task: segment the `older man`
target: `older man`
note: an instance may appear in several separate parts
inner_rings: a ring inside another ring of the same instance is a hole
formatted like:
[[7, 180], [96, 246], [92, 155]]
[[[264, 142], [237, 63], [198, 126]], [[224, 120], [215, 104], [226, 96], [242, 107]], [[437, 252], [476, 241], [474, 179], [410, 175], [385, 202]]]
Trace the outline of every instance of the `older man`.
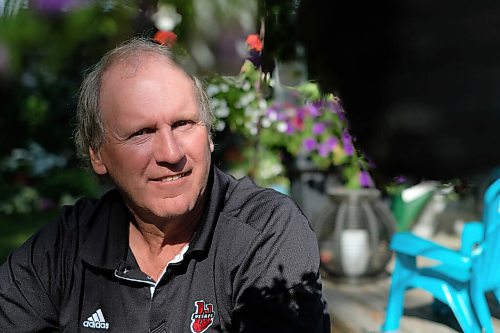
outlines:
[[210, 161], [214, 145], [211, 138], [211, 113], [206, 96], [198, 80], [189, 75], [175, 63], [167, 48], [142, 39], [133, 39], [108, 53], [86, 77], [81, 88], [77, 118], [76, 141], [80, 154], [88, 158], [96, 174], [109, 176], [116, 187], [98, 200], [82, 199], [73, 206], [63, 208], [59, 219], [49, 224], [11, 255], [0, 269], [0, 332], [39, 332], [54, 328], [64, 332], [325, 332], [329, 331], [329, 319], [322, 296], [316, 238], [303, 214], [289, 198], [268, 189], [259, 188], [248, 179], [236, 180], [217, 169]]

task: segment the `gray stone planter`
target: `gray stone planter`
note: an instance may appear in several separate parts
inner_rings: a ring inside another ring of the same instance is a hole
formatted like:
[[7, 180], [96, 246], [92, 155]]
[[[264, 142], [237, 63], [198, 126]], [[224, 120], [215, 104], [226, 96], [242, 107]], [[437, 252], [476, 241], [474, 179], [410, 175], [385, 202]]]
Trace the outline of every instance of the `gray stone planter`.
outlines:
[[312, 225], [318, 235], [321, 256], [322, 266], [325, 271], [333, 276], [353, 278], [375, 276], [385, 271], [385, 267], [391, 257], [391, 253], [388, 247], [390, 239], [395, 230], [395, 221], [387, 204], [381, 199], [379, 190], [373, 189], [359, 189], [353, 190], [340, 187], [326, 187], [326, 193], [330, 199], [316, 215], [311, 219]]

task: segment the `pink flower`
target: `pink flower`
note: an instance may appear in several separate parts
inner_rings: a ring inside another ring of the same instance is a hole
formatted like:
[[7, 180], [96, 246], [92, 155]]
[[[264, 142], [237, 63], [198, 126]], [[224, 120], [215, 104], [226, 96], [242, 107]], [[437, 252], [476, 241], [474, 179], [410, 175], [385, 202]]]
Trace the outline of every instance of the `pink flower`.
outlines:
[[303, 130], [304, 126], [304, 119], [298, 115], [291, 119], [291, 124], [294, 129]]

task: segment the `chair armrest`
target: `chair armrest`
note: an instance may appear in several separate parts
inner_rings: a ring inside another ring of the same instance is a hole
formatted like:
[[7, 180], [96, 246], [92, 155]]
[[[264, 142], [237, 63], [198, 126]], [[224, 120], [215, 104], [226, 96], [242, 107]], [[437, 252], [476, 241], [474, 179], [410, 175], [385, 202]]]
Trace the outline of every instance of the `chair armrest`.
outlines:
[[479, 243], [483, 242], [484, 236], [484, 224], [481, 222], [469, 222], [464, 225], [462, 235], [460, 252], [464, 255], [469, 256], [473, 255], [473, 251]]
[[390, 248], [397, 253], [399, 253], [415, 257], [420, 256], [438, 261], [450, 266], [461, 268], [469, 268], [471, 264], [471, 258], [457, 251], [450, 249], [431, 241], [419, 237], [409, 232], [398, 232], [392, 238]]

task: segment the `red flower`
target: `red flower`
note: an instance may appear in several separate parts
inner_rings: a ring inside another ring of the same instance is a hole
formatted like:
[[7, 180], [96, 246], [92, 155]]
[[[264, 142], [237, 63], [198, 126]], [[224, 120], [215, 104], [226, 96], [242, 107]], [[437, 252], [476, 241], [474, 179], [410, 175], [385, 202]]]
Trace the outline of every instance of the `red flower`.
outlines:
[[291, 123], [294, 128], [300, 130], [301, 132], [304, 128], [304, 120], [303, 118], [299, 116], [296, 116], [291, 119]]
[[251, 50], [256, 50], [257, 52], [261, 52], [263, 48], [263, 44], [261, 40], [260, 39], [258, 34], [251, 34], [247, 36], [246, 41], [247, 45], [249, 46]]
[[163, 31], [161, 30], [156, 32], [153, 39], [157, 42], [162, 45], [166, 45], [169, 47], [173, 47], [177, 39], [177, 35], [174, 32], [170, 31]]

